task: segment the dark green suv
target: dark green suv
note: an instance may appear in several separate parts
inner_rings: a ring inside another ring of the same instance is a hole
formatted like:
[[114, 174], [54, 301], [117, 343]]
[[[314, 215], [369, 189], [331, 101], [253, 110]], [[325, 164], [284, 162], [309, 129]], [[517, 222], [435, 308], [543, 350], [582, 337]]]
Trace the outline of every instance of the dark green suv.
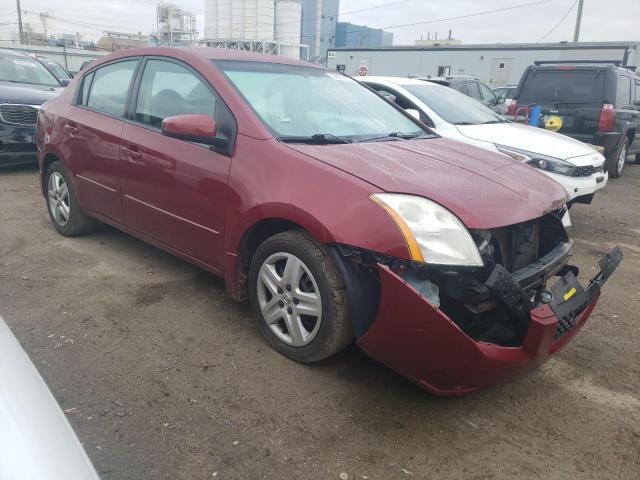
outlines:
[[553, 118], [560, 123], [559, 132], [584, 142], [603, 147], [609, 176], [615, 178], [620, 177], [629, 154], [635, 154], [635, 162], [640, 164], [640, 78], [633, 69], [612, 64], [582, 63], [538, 64], [530, 66], [525, 70], [514, 96], [514, 100], [509, 106], [508, 115], [521, 115], [526, 108], [535, 105], [542, 107], [542, 119]]

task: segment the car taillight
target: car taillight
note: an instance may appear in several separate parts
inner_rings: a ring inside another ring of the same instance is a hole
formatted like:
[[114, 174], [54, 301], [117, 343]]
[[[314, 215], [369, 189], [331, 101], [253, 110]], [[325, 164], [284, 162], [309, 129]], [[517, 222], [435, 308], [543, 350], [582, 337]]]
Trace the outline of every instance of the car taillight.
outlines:
[[509, 104], [507, 108], [507, 115], [515, 116], [516, 114], [517, 106], [517, 102], [516, 100], [512, 100]]
[[616, 113], [612, 104], [604, 104], [601, 111], [598, 126], [598, 132], [609, 132], [614, 130], [615, 126]]

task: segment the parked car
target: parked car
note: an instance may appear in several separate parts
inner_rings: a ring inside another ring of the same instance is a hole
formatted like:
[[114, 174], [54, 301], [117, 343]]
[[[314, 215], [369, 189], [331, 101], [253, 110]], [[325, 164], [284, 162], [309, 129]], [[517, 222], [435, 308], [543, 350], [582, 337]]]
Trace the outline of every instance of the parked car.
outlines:
[[498, 87], [494, 88], [493, 91], [496, 96], [498, 101], [503, 100], [506, 108], [509, 106], [513, 99], [513, 95], [514, 95], [518, 85], [506, 85], [508, 86]]
[[2, 318], [0, 316], [0, 426], [0, 479], [82, 480], [98, 480], [98, 475], [61, 409], [34, 366]]
[[479, 80], [475, 77], [466, 75], [450, 75], [445, 77], [424, 77], [419, 79], [426, 81], [449, 87], [466, 95], [478, 101], [487, 107], [499, 114], [505, 114], [507, 110], [504, 99], [499, 98], [487, 85]]
[[36, 59], [40, 61], [58, 80], [63, 86], [67, 86], [73, 76], [68, 71], [57, 62], [47, 57], [41, 56], [37, 56]]
[[542, 124], [549, 118], [555, 119], [559, 124], [559, 132], [586, 143], [604, 147], [604, 153], [607, 159], [606, 166], [610, 177], [620, 177], [629, 154], [635, 154], [636, 163], [640, 163], [640, 77], [632, 70], [614, 65], [592, 64], [536, 64], [527, 68], [521, 79], [508, 113], [513, 115], [531, 105], [542, 106]]
[[[249, 298], [260, 330], [274, 349], [297, 362], [316, 362], [335, 354], [355, 340], [365, 352], [434, 393], [459, 395], [514, 377], [535, 367], [570, 341], [584, 324], [596, 303], [601, 286], [622, 258], [617, 248], [601, 260], [601, 271], [584, 290], [573, 275], [578, 270], [568, 265], [572, 245], [561, 222], [568, 197], [560, 185], [536, 170], [505, 156], [436, 136], [413, 117], [349, 77], [311, 64], [273, 56], [217, 49], [180, 49], [155, 47], [119, 51], [97, 60], [41, 111], [38, 126], [39, 159], [43, 193], [53, 226], [61, 235], [70, 236], [91, 232], [99, 219], [225, 278], [228, 294], [239, 300]], [[560, 279], [547, 289], [547, 280], [554, 275]]]
[[16, 165], [36, 162], [37, 158], [35, 139], [35, 132], [38, 109], [44, 102], [57, 96], [62, 89], [60, 82], [37, 60], [25, 54], [7, 50], [0, 49], [0, 166]]
[[608, 177], [604, 167], [604, 157], [588, 145], [568, 137], [541, 129], [511, 122], [458, 92], [439, 85], [418, 80], [398, 77], [365, 77], [359, 80], [385, 96], [394, 96], [393, 101], [405, 110], [414, 111], [422, 121], [444, 137], [465, 142], [496, 152], [501, 152], [541, 170], [562, 185], [569, 194], [572, 203], [590, 203], [595, 193], [606, 185]]

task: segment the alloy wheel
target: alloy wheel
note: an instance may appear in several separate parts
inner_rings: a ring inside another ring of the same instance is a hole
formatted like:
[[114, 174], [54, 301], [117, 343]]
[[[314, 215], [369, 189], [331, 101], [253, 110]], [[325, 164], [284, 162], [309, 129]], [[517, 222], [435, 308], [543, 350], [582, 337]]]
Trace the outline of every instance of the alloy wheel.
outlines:
[[64, 226], [69, 222], [70, 216], [70, 200], [68, 187], [63, 177], [57, 172], [52, 172], [49, 178], [48, 185], [48, 198], [50, 210], [54, 221], [60, 226]]
[[309, 344], [314, 339], [318, 332], [322, 318], [322, 301], [317, 283], [315, 279], [305, 264], [297, 257], [288, 253], [280, 252], [271, 255], [264, 261], [259, 270], [257, 281], [257, 298], [260, 309], [265, 322], [278, 339], [287, 344], [296, 347], [301, 347]]

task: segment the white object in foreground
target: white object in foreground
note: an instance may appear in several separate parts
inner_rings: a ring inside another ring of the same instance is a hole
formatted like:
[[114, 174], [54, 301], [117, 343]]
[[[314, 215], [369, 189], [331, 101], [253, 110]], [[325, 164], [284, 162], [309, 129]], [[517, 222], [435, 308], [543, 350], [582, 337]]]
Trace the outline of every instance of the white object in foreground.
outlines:
[[98, 475], [61, 409], [33, 364], [21, 347], [2, 318], [0, 316], [0, 480], [99, 480]]

